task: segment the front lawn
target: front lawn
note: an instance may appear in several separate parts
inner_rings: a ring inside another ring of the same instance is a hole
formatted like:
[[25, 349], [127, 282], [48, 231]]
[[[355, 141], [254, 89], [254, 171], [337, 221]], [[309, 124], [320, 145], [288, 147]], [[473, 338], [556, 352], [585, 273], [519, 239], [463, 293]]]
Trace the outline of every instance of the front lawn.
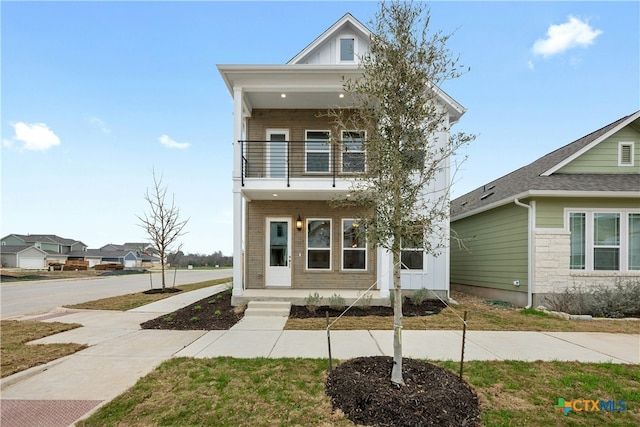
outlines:
[[[203, 359], [177, 358], [165, 362], [126, 392], [101, 408], [87, 420], [78, 424], [85, 427], [111, 425], [144, 426], [155, 425], [242, 426], [354, 426], [341, 412], [332, 412], [330, 399], [325, 395], [326, 359], [243, 359], [223, 358]], [[638, 365], [588, 364], [572, 362], [499, 362], [475, 361], [466, 363], [464, 377], [480, 397], [483, 424], [487, 426], [635, 426], [640, 425], [640, 377]], [[580, 399], [625, 401], [626, 411], [569, 412], [567, 416], [555, 408], [559, 398], [569, 401]], [[431, 362], [457, 372], [458, 364], [454, 362]]]

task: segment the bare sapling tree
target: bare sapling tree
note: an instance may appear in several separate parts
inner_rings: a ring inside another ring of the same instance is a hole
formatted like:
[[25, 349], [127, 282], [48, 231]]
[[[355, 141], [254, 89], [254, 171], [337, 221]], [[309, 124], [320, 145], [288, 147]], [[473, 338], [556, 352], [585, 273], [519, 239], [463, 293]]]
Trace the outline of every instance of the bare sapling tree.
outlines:
[[139, 225], [145, 230], [150, 241], [154, 247], [158, 252], [160, 258], [162, 275], [162, 290], [166, 290], [165, 275], [165, 268], [167, 260], [167, 256], [176, 242], [178, 238], [185, 234], [184, 229], [189, 220], [181, 220], [179, 207], [175, 204], [175, 198], [172, 193], [170, 201], [167, 198], [167, 186], [163, 185], [163, 179], [162, 174], [159, 179], [153, 170], [153, 181], [154, 185], [152, 190], [147, 189], [144, 197], [149, 207], [149, 211], [137, 217], [140, 221]]
[[[438, 87], [444, 82], [458, 77], [467, 71], [445, 46], [451, 35], [429, 31], [430, 9], [423, 3], [394, 1], [388, 4], [383, 2], [373, 24], [370, 52], [360, 57], [361, 77], [344, 81], [344, 90], [351, 95], [352, 103], [348, 109], [333, 109], [329, 113], [337, 129], [363, 129], [366, 133], [362, 151], [366, 152], [366, 166], [363, 173], [354, 179], [349, 196], [335, 201], [339, 205], [348, 205], [357, 209], [363, 231], [368, 242], [388, 250], [393, 255], [393, 285], [394, 317], [392, 382], [400, 385], [404, 384], [402, 373], [402, 315], [401, 254], [402, 248], [419, 248], [424, 253], [436, 256], [448, 245], [449, 221], [449, 158], [462, 146], [473, 140], [475, 136], [462, 133], [451, 134], [445, 100], [449, 98]], [[349, 147], [343, 142], [343, 151]]]

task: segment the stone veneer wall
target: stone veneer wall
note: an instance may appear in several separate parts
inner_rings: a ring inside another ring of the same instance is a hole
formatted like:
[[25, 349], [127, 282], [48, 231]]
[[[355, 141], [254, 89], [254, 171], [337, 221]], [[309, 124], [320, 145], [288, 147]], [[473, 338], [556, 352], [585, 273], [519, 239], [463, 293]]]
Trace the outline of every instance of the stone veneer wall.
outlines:
[[535, 232], [535, 282], [534, 293], [539, 297], [545, 294], [562, 292], [567, 288], [571, 289], [575, 287], [590, 288], [594, 286], [603, 285], [614, 286], [617, 280], [628, 278], [640, 279], [640, 272], [596, 271], [569, 270], [570, 257], [570, 233], [563, 230], [553, 231], [547, 230]]

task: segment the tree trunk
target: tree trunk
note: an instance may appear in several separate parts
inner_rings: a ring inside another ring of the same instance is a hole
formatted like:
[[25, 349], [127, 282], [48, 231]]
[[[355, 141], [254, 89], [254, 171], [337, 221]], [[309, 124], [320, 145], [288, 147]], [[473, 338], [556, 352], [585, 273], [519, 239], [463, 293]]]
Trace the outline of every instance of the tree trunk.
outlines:
[[391, 376], [391, 381], [396, 384], [404, 385], [402, 373], [402, 298], [401, 279], [400, 256], [400, 251], [399, 249], [393, 252], [393, 267], [394, 297], [394, 323], [393, 346], [394, 353], [393, 360], [393, 364]]
[[165, 261], [164, 252], [162, 252], [160, 253], [161, 261], [161, 265], [162, 285], [162, 289], [164, 293], [164, 291], [166, 287], [165, 282]]

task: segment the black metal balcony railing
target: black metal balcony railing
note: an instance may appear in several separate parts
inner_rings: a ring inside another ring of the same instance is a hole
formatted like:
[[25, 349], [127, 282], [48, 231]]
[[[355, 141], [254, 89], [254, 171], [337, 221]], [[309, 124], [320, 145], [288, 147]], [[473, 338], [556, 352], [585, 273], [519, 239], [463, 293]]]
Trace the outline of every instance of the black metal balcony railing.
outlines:
[[291, 178], [331, 178], [333, 188], [336, 186], [336, 179], [340, 177], [353, 177], [365, 171], [365, 152], [358, 150], [363, 144], [351, 144], [352, 149], [347, 149], [347, 144], [335, 144], [304, 141], [272, 141], [240, 140], [242, 156], [241, 161], [241, 177], [243, 187], [246, 179], [284, 179], [289, 187]]

